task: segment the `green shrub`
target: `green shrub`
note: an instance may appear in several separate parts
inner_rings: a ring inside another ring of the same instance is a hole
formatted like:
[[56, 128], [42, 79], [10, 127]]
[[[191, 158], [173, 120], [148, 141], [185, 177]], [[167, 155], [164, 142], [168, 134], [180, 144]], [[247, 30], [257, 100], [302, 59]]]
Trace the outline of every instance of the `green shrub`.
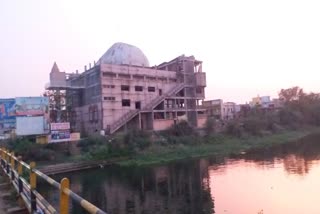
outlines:
[[207, 119], [204, 127], [205, 133], [208, 136], [215, 133], [215, 125], [216, 123], [214, 118], [210, 117], [208, 118]]
[[53, 150], [48, 148], [50, 147], [47, 145], [36, 144], [36, 143], [26, 138], [20, 138], [16, 139], [12, 139], [6, 142], [6, 146], [9, 151], [14, 151], [16, 156], [21, 156], [24, 161], [46, 161], [55, 159], [55, 154]]
[[246, 119], [243, 121], [243, 127], [245, 131], [253, 135], [260, 135], [262, 130], [265, 130], [267, 127], [267, 121], [261, 118], [255, 117], [251, 117]]
[[107, 138], [103, 136], [99, 135], [93, 135], [91, 136], [81, 140], [78, 144], [77, 146], [80, 147], [82, 152], [89, 152], [90, 150], [94, 150], [95, 148], [107, 143]]
[[163, 132], [164, 134], [174, 136], [187, 136], [196, 135], [196, 133], [193, 127], [189, 125], [190, 124], [186, 121], [182, 121], [178, 123], [171, 126], [170, 128]]
[[240, 137], [242, 136], [242, 129], [240, 123], [237, 121], [229, 121], [226, 126], [225, 132], [227, 132], [225, 133], [231, 136]]
[[133, 130], [128, 131], [124, 136], [124, 142], [129, 150], [133, 150], [138, 149], [142, 150], [150, 146], [151, 145], [150, 134], [147, 132], [146, 131], [133, 129]]

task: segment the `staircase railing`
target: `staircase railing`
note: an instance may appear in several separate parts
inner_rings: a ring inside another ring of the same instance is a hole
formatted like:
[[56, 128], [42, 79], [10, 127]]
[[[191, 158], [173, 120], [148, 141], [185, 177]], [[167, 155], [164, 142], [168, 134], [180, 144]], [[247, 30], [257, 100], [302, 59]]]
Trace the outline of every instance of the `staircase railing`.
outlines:
[[174, 93], [176, 93], [180, 90], [184, 88], [185, 86], [184, 84], [180, 84], [176, 86], [169, 91], [164, 95], [158, 97], [153, 100], [142, 109], [145, 110], [150, 110], [154, 107], [158, 105], [160, 103], [167, 97], [174, 95]]
[[135, 109], [137, 110], [132, 110], [128, 112], [121, 117], [116, 122], [111, 125], [110, 130], [110, 134], [114, 133], [116, 131], [123, 126], [126, 122], [130, 120], [134, 117], [139, 113], [139, 109]]
[[[178, 93], [177, 92], [185, 87], [185, 84], [182, 83], [169, 90], [165, 95], [159, 96], [154, 99], [143, 108], [142, 110], [146, 111], [147, 110], [152, 110], [152, 108], [156, 106], [162, 102], [166, 97], [174, 95], [174, 93]], [[137, 110], [132, 110], [128, 112], [121, 117], [115, 123], [111, 125], [110, 130], [110, 134], [112, 134], [124, 125], [130, 120], [137, 115], [140, 111], [139, 109], [135, 109]]]

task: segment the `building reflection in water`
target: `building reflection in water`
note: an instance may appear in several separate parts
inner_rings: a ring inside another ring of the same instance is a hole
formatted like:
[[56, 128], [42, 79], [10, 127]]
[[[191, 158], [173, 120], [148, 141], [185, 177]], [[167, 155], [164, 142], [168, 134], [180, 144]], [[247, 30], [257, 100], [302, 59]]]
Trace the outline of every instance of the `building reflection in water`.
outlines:
[[[146, 214], [167, 213], [178, 214], [182, 213], [191, 214], [210, 214], [214, 213], [214, 202], [211, 197], [210, 184], [208, 172], [209, 161], [202, 158], [202, 160], [182, 162], [165, 166], [159, 166], [151, 168], [121, 168], [113, 167], [102, 170], [98, 170], [88, 171], [79, 175], [68, 175], [75, 190], [77, 192], [97, 206], [111, 214]], [[72, 213], [86, 213], [75, 204], [72, 204]]]

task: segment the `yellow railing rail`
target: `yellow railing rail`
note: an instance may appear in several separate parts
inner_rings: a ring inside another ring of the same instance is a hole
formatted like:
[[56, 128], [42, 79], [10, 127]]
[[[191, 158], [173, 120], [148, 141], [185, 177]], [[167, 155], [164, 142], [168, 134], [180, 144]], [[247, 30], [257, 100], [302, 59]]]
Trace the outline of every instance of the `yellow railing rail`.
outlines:
[[[24, 203], [30, 214], [41, 212], [47, 214], [69, 214], [69, 198], [70, 198], [86, 210], [89, 214], [107, 214], [98, 208], [75, 193], [70, 189], [70, 183], [68, 178], [63, 178], [60, 183], [56, 182], [56, 181], [35, 168], [36, 166], [35, 161], [28, 164], [22, 161], [20, 157], [16, 157], [13, 152], [11, 153], [4, 148], [0, 148], [0, 162], [1, 167], [5, 173], [10, 179], [11, 182], [19, 194], [19, 200], [24, 202]], [[37, 177], [41, 178], [54, 187], [59, 190], [60, 194], [60, 208], [59, 212], [40, 194], [37, 191]], [[29, 174], [29, 184], [23, 176], [24, 168]]]

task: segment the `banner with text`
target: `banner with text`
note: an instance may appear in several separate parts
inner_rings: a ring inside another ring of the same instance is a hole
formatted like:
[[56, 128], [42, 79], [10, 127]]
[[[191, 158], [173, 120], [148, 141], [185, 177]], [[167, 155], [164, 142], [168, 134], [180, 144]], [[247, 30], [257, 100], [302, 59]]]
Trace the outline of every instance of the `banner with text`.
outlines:
[[15, 99], [0, 99], [0, 130], [3, 131], [14, 129], [16, 125], [15, 112]]

